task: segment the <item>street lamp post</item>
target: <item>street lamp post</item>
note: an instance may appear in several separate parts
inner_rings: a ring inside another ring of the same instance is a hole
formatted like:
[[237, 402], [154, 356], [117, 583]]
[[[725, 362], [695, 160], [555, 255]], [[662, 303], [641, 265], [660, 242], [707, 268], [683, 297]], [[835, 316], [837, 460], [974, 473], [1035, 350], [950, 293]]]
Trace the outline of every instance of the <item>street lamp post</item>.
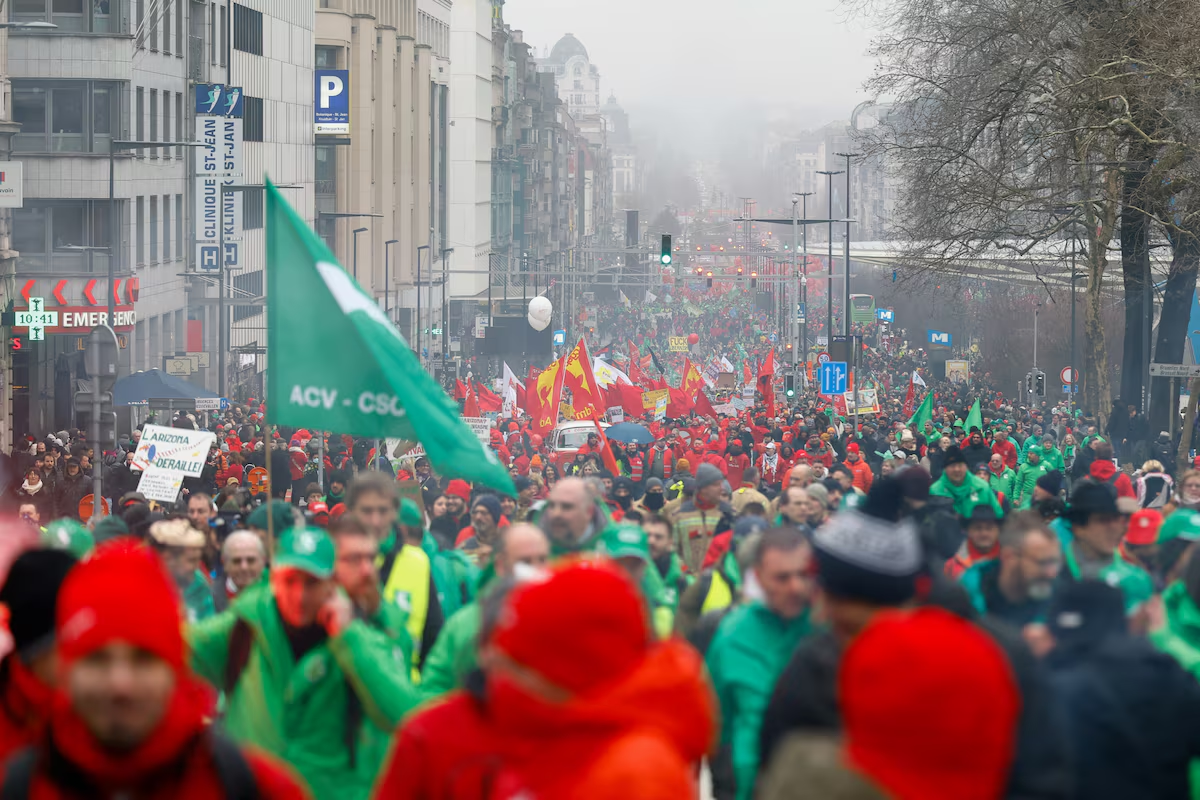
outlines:
[[384, 281], [385, 283], [384, 310], [385, 315], [391, 323], [389, 303], [390, 287], [390, 277], [389, 246], [398, 243], [399, 240], [393, 239], [384, 242], [385, 256], [385, 272]]
[[365, 227], [357, 228], [352, 231], [352, 240], [353, 244], [352, 251], [352, 266], [353, 276], [356, 282], [357, 280], [357, 257], [358, 253], [357, 238], [360, 233], [367, 232], [369, 229]]
[[[431, 245], [422, 245], [417, 247], [416, 274], [416, 304], [417, 317], [416, 321], [417, 327], [417, 353], [419, 361], [423, 361], [423, 331], [421, 317], [421, 250], [431, 250]], [[432, 283], [432, 273], [430, 282]]]
[[845, 197], [846, 227], [844, 245], [845, 276], [844, 281], [844, 331], [848, 341], [851, 333], [850, 292], [851, 269], [850, 264], [850, 206], [851, 184], [850, 162], [852, 157], [856, 157], [861, 154], [853, 153], [837, 153], [836, 155], [846, 158], [846, 193]]
[[442, 285], [441, 334], [441, 351], [443, 371], [443, 379], [445, 375], [445, 363], [447, 359], [448, 349], [448, 338], [447, 290], [448, 274], [447, 255], [454, 252], [454, 248], [443, 248], [441, 250], [442, 269], [443, 273]]
[[833, 326], [833, 250], [832, 233], [833, 223], [832, 176], [842, 174], [842, 171], [821, 170], [816, 173], [827, 176], [828, 222], [828, 278], [827, 301], [827, 347], [832, 346]]

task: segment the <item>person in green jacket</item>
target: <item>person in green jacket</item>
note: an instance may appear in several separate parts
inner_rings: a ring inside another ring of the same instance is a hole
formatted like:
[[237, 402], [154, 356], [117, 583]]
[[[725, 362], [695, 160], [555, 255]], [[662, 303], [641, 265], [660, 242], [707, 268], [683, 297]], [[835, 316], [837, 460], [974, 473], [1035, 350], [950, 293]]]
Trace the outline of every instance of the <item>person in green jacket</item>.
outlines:
[[753, 559], [753, 568], [763, 592], [763, 598], [736, 607], [722, 619], [705, 657], [720, 706], [722, 723], [721, 744], [730, 747], [738, 800], [747, 800], [754, 795], [759, 749], [759, 735], [764, 712], [778, 678], [799, 642], [813, 631], [810, 616], [811, 580], [809, 569], [812, 558], [812, 548], [802, 533], [792, 528], [772, 528], [763, 533]]
[[1005, 465], [1002, 454], [994, 453], [989, 460], [987, 480], [990, 489], [997, 495], [1003, 494], [1011, 502], [1013, 502], [1016, 473]]
[[[467, 676], [476, 666], [478, 639], [482, 618], [480, 600], [476, 600], [460, 609], [448, 619], [424, 663], [421, 675], [420, 689], [423, 696], [433, 698], [462, 687]], [[541, 530], [529, 524], [516, 524], [500, 531], [493, 556], [494, 577], [489, 586], [499, 581], [516, 578], [514, 574], [525, 567], [541, 570], [549, 561], [549, 542]], [[481, 597], [488, 591], [486, 586], [480, 590]]]
[[629, 576], [631, 580], [641, 588], [651, 614], [651, 620], [655, 631], [660, 639], [668, 639], [674, 626], [674, 606], [677, 600], [675, 594], [663, 586], [661, 578], [651, 560], [647, 533], [637, 524], [623, 522], [606, 527], [596, 552], [617, 562]]
[[149, 529], [149, 542], [159, 554], [179, 589], [185, 610], [187, 622], [197, 622], [211, 617], [216, 613], [210, 585], [204, 574], [199, 568], [206, 541], [203, 533], [195, 529], [185, 517], [154, 522]]
[[[1163, 652], [1171, 656], [1196, 679], [1200, 681], [1200, 559], [1191, 558], [1184, 568], [1182, 577], [1170, 584], [1162, 594], [1165, 617], [1165, 625], [1149, 633], [1150, 641]], [[1200, 759], [1191, 761], [1191, 797], [1195, 800], [1200, 800]]]
[[[408, 679], [403, 645], [383, 631], [397, 626], [381, 602], [373, 614], [358, 608], [334, 580], [335, 544], [323, 530], [293, 527], [284, 533], [275, 552], [269, 584], [253, 587], [238, 597], [228, 611], [188, 628], [192, 670], [225, 694], [225, 731], [238, 742], [254, 745], [289, 762], [306, 779], [315, 797], [367, 798], [389, 733], [422, 699]], [[374, 542], [366, 553], [345, 551], [343, 557], [359, 570], [374, 564]]]
[[1064, 472], [1064, 465], [1063, 454], [1059, 451], [1052, 436], [1047, 435], [1042, 437], [1041, 447], [1038, 450], [1041, 462], [1045, 467], [1047, 471], [1055, 471]]
[[686, 569], [673, 543], [671, 522], [655, 514], [651, 514], [642, 520], [642, 529], [646, 531], [651, 560], [663, 584], [664, 598], [674, 612], [677, 608], [679, 599], [694, 578]]
[[977, 476], [969, 474], [967, 461], [958, 447], [953, 446], [944, 451], [944, 460], [943, 475], [930, 487], [930, 495], [951, 498], [955, 512], [962, 518], [969, 518], [973, 509], [980, 504], [990, 504], [998, 517], [1002, 517], [1004, 512], [994, 492], [989, 488], [988, 483]]
[[1020, 510], [1029, 509], [1032, 504], [1034, 491], [1038, 478], [1050, 471], [1041, 461], [1042, 448], [1035, 448], [1027, 451], [1025, 463], [1020, 466], [1016, 477], [1013, 502], [1015, 507]]
[[1054, 520], [1050, 526], [1061, 542], [1064, 568], [1060, 574], [1060, 581], [1101, 580], [1121, 590], [1124, 596], [1127, 613], [1132, 613], [1154, 594], [1154, 586], [1152, 577], [1141, 568], [1127, 562], [1120, 556], [1119, 545], [1125, 533], [1126, 525], [1117, 507], [1116, 493], [1110, 486], [1082, 480], [1075, 488], [1066, 515]]

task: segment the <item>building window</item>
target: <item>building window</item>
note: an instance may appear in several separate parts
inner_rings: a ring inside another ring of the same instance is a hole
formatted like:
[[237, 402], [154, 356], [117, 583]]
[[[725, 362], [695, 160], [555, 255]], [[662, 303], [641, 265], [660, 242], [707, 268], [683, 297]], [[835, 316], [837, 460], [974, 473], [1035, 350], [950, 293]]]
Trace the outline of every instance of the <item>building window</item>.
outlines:
[[261, 12], [246, 7], [235, 2], [233, 7], [234, 37], [234, 49], [256, 55], [263, 55], [263, 16]]
[[159, 257], [159, 220], [158, 205], [159, 201], [158, 196], [155, 195], [150, 197], [149, 204], [149, 224], [150, 246], [150, 263], [158, 263]]
[[221, 66], [227, 66], [228, 50], [229, 43], [228, 39], [229, 31], [227, 6], [221, 6], [219, 10], [220, 20], [220, 47], [219, 58]]
[[[183, 93], [176, 93], [175, 101], [176, 131], [176, 135], [180, 141], [184, 141], [184, 123], [183, 100]], [[183, 158], [183, 146], [176, 148], [176, 158]]]
[[[143, 142], [145, 138], [144, 127], [145, 112], [144, 103], [144, 87], [137, 87], [136, 91], [135, 112], [135, 117], [136, 139]], [[136, 152], [139, 158], [144, 155], [144, 149], [138, 148]]]
[[184, 248], [186, 243], [184, 236], [184, 206], [182, 193], [175, 196], [175, 209], [176, 207], [175, 222], [176, 260], [181, 260], [184, 256]]
[[109, 253], [104, 251], [77, 251], [73, 247], [109, 247], [111, 242], [111, 230], [108, 200], [32, 200], [26, 199], [24, 207], [12, 210], [13, 248], [19, 248], [18, 269], [24, 271], [88, 272], [90, 266], [92, 271], [106, 271]]
[[161, 12], [163, 28], [163, 47], [162, 49], [164, 54], [170, 54], [171, 50], [171, 17], [169, 4], [164, 2]]
[[217, 64], [216, 52], [218, 37], [216, 9], [216, 5], [209, 5], [209, 27], [211, 30], [211, 36], [209, 41], [210, 47], [210, 64]]
[[262, 98], [244, 96], [244, 109], [243, 136], [245, 142], [264, 142], [264, 106]]
[[315, 47], [316, 61], [316, 68], [323, 69], [337, 69], [338, 54], [341, 48], [334, 46], [328, 46], [320, 45]]
[[[162, 141], [167, 142], [172, 141], [171, 134], [171, 117], [172, 113], [171, 98], [171, 92], [163, 91], [162, 118]], [[171, 158], [171, 153], [170, 148], [163, 147], [163, 158]]]
[[183, 51], [184, 32], [183, 27], [183, 10], [184, 2], [174, 2], [175, 14], [175, 34], [176, 38], [175, 47], [175, 52], [176, 56], [182, 58], [184, 54]]
[[145, 24], [149, 31], [149, 35], [150, 49], [157, 52], [159, 44], [159, 30], [161, 18], [161, 5], [158, 3], [152, 3], [151, 8], [151, 13], [147, 16]]
[[[232, 281], [233, 286], [232, 297], [233, 303], [239, 299], [246, 300], [262, 298], [263, 294], [263, 270], [258, 270], [241, 274], [235, 274]], [[238, 322], [262, 313], [262, 305], [234, 305], [232, 312], [232, 322]]]
[[[159, 95], [157, 90], [151, 89], [149, 93], [149, 141], [158, 141], [158, 99]], [[150, 154], [151, 158], [158, 158], [158, 148], [150, 148]]]
[[136, 222], [135, 226], [136, 240], [136, 245], [135, 249], [136, 257], [136, 263], [139, 265], [145, 265], [145, 205], [143, 196], [136, 197]]
[[248, 230], [264, 228], [265, 200], [264, 188], [247, 188], [242, 191], [243, 229]]
[[112, 121], [117, 115], [118, 92], [116, 83], [102, 83], [83, 81], [59, 81], [14, 79], [12, 92], [13, 119], [23, 127], [13, 140], [13, 152], [108, 152], [112, 138]]
[[171, 259], [171, 214], [170, 195], [164, 195], [162, 198], [162, 259], [165, 263]]
[[49, 22], [58, 26], [60, 32], [65, 31], [71, 32], [118, 33], [123, 31], [118, 28], [123, 17], [123, 9], [128, 8], [126, 0], [15, 0], [11, 5], [12, 10], [11, 21], [20, 23], [40, 21]]

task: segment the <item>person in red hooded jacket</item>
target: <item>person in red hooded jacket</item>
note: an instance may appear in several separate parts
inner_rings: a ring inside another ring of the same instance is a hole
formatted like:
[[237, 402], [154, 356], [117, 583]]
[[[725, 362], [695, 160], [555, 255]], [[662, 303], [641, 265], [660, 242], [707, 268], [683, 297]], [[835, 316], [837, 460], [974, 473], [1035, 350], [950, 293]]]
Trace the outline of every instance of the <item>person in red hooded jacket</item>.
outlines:
[[25, 552], [14, 561], [0, 591], [0, 601], [8, 611], [7, 626], [13, 648], [0, 664], [0, 764], [15, 752], [34, 743], [50, 712], [55, 680], [54, 614], [57, 596], [62, 583], [75, 563], [75, 558], [65, 551], [39, 549]]
[[467, 690], [410, 717], [397, 731], [389, 761], [374, 789], [377, 800], [456, 800], [527, 797], [580, 800], [635, 797], [641, 800], [672, 800], [697, 796], [693, 767], [714, 745], [716, 708], [699, 655], [681, 640], [656, 641], [643, 598], [627, 577], [606, 561], [575, 561], [559, 567], [545, 580], [519, 587], [507, 601], [479, 657], [483, 673], [468, 679]]
[[1125, 497], [1136, 498], [1136, 494], [1129, 476], [1119, 471], [1113, 461], [1113, 449], [1111, 444], [1107, 442], [1099, 442], [1093, 446], [1095, 458], [1089, 468], [1089, 477], [1097, 482], [1114, 487], [1118, 497]]
[[309, 794], [287, 769], [266, 756], [240, 748], [211, 728], [213, 692], [187, 669], [178, 597], [161, 561], [153, 552], [129, 538], [104, 544], [91, 558], [75, 567], [61, 586], [57, 602], [55, 633], [58, 661], [58, 680], [46, 726], [35, 745], [12, 756], [4, 765], [4, 796], [45, 800], [126, 797], [142, 800], [208, 800], [252, 796], [265, 800], [301, 800]]
[[843, 465], [852, 473], [852, 484], [854, 488], [859, 490], [864, 494], [869, 492], [874, 476], [869, 466], [862, 457], [860, 447], [857, 442], [850, 442], [847, 446], [847, 455]]

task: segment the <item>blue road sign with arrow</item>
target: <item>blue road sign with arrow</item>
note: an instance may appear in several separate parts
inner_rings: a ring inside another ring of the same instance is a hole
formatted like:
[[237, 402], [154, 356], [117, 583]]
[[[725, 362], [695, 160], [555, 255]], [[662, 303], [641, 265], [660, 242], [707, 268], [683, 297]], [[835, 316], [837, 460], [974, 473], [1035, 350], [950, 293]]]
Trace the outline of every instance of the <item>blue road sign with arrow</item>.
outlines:
[[846, 362], [827, 362], [820, 365], [819, 370], [819, 377], [821, 388], [821, 394], [828, 395], [842, 394], [846, 392], [848, 387], [848, 370]]

